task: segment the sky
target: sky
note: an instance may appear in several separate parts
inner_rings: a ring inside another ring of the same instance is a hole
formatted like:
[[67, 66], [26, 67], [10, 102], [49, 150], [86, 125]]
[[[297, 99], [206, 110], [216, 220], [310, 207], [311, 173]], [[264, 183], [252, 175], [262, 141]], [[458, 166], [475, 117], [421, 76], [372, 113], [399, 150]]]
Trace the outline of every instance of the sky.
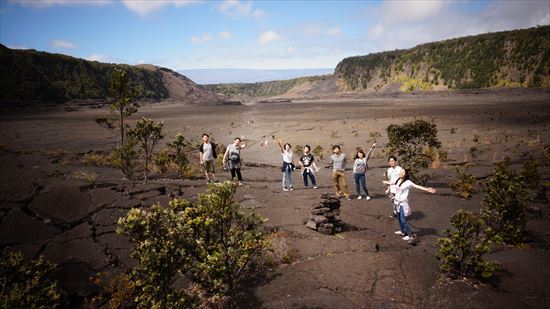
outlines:
[[440, 0], [420, 1], [204, 1], [169, 0], [148, 1], [144, 0], [0, 0], [0, 43], [10, 48], [31, 49], [64, 54], [95, 61], [134, 64], [149, 63], [177, 70], [225, 68], [276, 69], [334, 68], [342, 58], [382, 51], [413, 47], [418, 44], [462, 36], [550, 24], [550, 0], [522, 1]]

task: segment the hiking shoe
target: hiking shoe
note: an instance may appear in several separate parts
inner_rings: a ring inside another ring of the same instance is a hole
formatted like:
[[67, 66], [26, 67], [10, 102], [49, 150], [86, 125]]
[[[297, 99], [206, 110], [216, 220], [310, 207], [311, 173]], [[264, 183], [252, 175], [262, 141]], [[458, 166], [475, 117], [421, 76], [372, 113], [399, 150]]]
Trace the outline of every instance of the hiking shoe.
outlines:
[[356, 198], [359, 200], [363, 199], [362, 198], [362, 196], [360, 195]]
[[403, 232], [399, 230], [400, 231], [395, 231], [394, 233], [398, 235], [404, 236], [404, 233]]
[[412, 240], [413, 238], [414, 237], [410, 236], [406, 235], [408, 236], [404, 236], [402, 239], [406, 241]]
[[372, 197], [368, 196], [366, 198], [367, 202], [369, 200], [371, 200], [371, 198]]

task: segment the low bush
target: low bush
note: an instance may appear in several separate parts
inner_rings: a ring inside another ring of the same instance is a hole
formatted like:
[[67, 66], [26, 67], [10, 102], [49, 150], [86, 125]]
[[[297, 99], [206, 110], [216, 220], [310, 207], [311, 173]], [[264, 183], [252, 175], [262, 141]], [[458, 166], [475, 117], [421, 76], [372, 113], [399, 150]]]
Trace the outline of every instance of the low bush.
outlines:
[[475, 191], [475, 185], [478, 179], [470, 173], [467, 166], [463, 168], [456, 167], [457, 177], [449, 183], [449, 187], [453, 190], [458, 197], [465, 199], [469, 199]]
[[490, 227], [486, 226], [482, 217], [479, 213], [475, 213], [468, 211], [458, 210], [455, 215], [451, 218], [451, 227], [444, 231], [445, 236], [437, 241], [439, 247], [439, 251], [436, 256], [441, 261], [440, 270], [442, 274], [454, 279], [462, 277], [476, 278], [483, 280], [490, 279], [499, 268], [498, 263], [484, 260], [484, 255], [489, 251], [490, 245], [495, 242], [494, 234]]

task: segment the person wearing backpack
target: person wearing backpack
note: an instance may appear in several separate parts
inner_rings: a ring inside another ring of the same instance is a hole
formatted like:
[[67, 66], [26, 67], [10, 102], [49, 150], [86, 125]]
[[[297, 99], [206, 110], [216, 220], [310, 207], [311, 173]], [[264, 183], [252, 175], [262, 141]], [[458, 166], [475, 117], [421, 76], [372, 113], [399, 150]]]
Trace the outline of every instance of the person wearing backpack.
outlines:
[[229, 145], [228, 146], [225, 153], [223, 159], [224, 167], [227, 163], [230, 170], [232, 179], [237, 178], [239, 185], [242, 185], [243, 180], [240, 169], [241, 167], [241, 160], [240, 153], [242, 149], [246, 148], [246, 143], [241, 140], [242, 139], [238, 137], [234, 139], [234, 143]]
[[215, 161], [217, 157], [216, 148], [216, 144], [211, 142], [208, 134], [204, 133], [202, 136], [202, 143], [199, 148], [199, 157], [200, 163], [204, 170], [206, 178], [208, 182], [215, 181]]

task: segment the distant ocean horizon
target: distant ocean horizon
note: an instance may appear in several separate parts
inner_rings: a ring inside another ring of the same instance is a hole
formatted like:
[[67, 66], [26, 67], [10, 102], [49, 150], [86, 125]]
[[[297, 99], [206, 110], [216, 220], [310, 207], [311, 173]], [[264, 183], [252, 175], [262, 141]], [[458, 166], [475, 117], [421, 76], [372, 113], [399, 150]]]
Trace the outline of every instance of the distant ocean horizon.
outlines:
[[277, 80], [283, 80], [307, 76], [333, 74], [335, 68], [291, 69], [240, 69], [227, 68], [223, 69], [188, 69], [178, 70], [179, 73], [184, 75], [198, 84], [240, 83], [248, 83], [263, 82]]

